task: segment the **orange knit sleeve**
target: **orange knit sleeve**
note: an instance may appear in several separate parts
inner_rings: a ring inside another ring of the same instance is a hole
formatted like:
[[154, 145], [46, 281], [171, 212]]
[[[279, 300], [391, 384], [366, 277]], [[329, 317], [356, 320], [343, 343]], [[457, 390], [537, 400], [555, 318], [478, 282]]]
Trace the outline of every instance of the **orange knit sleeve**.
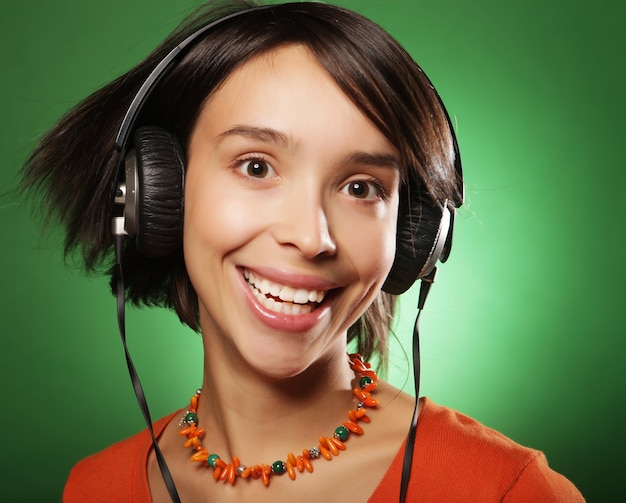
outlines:
[[521, 472], [518, 478], [503, 498], [503, 503], [524, 503], [538, 501], [549, 503], [584, 503], [585, 499], [571, 482], [565, 477], [549, 468], [547, 461], [543, 453], [539, 452]]
[[[62, 503], [112, 503], [116, 502], [133, 503], [150, 503], [151, 499], [146, 470], [147, 457], [152, 445], [151, 438], [146, 429], [134, 436], [112, 445], [100, 452], [84, 459], [74, 466], [65, 485]], [[181, 413], [179, 411], [171, 415], [161, 419], [154, 424], [154, 434], [158, 437], [171, 419]]]

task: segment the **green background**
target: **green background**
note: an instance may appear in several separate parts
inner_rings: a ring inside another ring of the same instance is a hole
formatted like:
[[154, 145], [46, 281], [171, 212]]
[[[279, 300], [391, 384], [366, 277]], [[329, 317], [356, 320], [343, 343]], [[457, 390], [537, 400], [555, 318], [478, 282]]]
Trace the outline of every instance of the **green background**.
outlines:
[[[457, 221], [454, 254], [441, 270], [422, 319], [423, 351], [422, 393], [443, 404], [457, 408], [525, 444], [545, 451], [552, 466], [574, 481], [589, 501], [612, 501], [624, 493], [625, 455], [624, 340], [623, 316], [625, 184], [623, 146], [625, 134], [624, 2], [563, 0], [489, 1], [344, 0], [337, 3], [356, 9], [383, 25], [407, 47], [437, 86], [457, 124], [466, 177], [467, 202]], [[27, 205], [12, 193], [18, 170], [39, 135], [73, 104], [141, 59], [196, 3], [191, 0], [108, 0], [102, 3], [71, 0], [36, 0], [31, 2], [3, 1], [0, 11], [2, 134], [0, 138], [0, 220], [2, 224], [2, 338], [0, 354], [2, 457], [0, 500], [15, 502], [58, 501], [69, 468], [80, 458], [142, 428], [142, 420], [129, 383], [115, 319], [115, 305], [103, 278], [85, 277], [75, 265], [62, 261], [59, 233], [50, 229], [42, 234]], [[130, 344], [155, 418], [184, 405], [202, 377], [200, 337], [181, 327], [173, 314], [155, 309], [128, 312]], [[416, 295], [413, 289], [402, 300], [397, 334], [407, 351]], [[408, 365], [401, 347], [394, 344], [390, 380], [404, 387]]]

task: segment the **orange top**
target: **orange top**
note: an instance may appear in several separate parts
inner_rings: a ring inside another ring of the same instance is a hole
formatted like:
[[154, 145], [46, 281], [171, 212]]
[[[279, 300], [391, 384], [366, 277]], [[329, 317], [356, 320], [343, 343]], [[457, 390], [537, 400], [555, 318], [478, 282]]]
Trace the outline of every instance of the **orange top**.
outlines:
[[[540, 501], [546, 503], [576, 503], [585, 501], [574, 485], [561, 475], [550, 469], [542, 452], [523, 447], [501, 434], [454, 410], [439, 406], [425, 397], [420, 416], [410, 483], [406, 501], [460, 503], [473, 501], [488, 502], [523, 503]], [[151, 446], [149, 433], [145, 430], [79, 462], [71, 471], [63, 496], [63, 503], [107, 503], [121, 501], [132, 503], [149, 503], [151, 500], [146, 471], [147, 459]], [[369, 500], [370, 503], [386, 503], [398, 501], [404, 448], [404, 444]], [[159, 435], [179, 411], [156, 422], [154, 426], [155, 435]]]

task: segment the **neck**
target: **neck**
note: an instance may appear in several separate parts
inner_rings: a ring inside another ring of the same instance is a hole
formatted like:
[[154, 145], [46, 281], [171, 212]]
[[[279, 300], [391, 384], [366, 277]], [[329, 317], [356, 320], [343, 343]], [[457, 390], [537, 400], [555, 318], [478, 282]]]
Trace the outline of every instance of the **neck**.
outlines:
[[319, 435], [332, 435], [334, 428], [344, 420], [347, 410], [355, 407], [356, 401], [352, 392], [354, 374], [349, 367], [345, 349], [338, 344], [336, 350], [330, 351], [293, 376], [277, 377], [264, 374], [243, 360], [241, 356], [205, 342], [205, 359], [203, 385], [203, 392], [199, 402], [198, 413], [200, 425], [206, 429], [205, 445], [214, 452], [219, 452], [228, 457], [236, 456], [250, 463], [270, 462], [283, 457], [286, 452], [298, 452], [315, 444]]

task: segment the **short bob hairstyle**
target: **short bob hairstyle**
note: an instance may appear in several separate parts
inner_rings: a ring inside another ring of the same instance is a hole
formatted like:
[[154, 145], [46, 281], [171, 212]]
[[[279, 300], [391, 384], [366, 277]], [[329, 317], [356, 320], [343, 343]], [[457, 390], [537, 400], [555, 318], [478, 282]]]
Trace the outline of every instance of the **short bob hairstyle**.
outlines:
[[[158, 126], [175, 135], [185, 150], [200, 111], [207, 100], [234, 70], [253, 58], [281, 46], [299, 44], [309, 49], [346, 95], [400, 152], [402, 185], [400, 195], [400, 212], [408, 212], [410, 194], [417, 194], [425, 207], [458, 207], [463, 199], [454, 165], [456, 149], [448, 118], [434, 89], [421, 70], [401, 46], [378, 25], [349, 10], [316, 2], [299, 2], [278, 5], [238, 16], [220, 23], [193, 46], [159, 84], [142, 109], [136, 124]], [[115, 145], [115, 137], [125, 112], [138, 89], [156, 65], [170, 50], [200, 27], [229, 14], [257, 6], [256, 1], [232, 0], [202, 7], [185, 20], [173, 33], [142, 62], [77, 105], [45, 135], [23, 167], [23, 188], [38, 194], [46, 214], [66, 227], [65, 256], [79, 249], [87, 271], [108, 271], [115, 292], [115, 270], [112, 266], [114, 239], [110, 229], [113, 212], [113, 188], [120, 154]], [[124, 247], [122, 265], [126, 281], [126, 298], [136, 305], [161, 306], [174, 309], [182, 322], [199, 332], [198, 300], [187, 274], [182, 249], [170, 256], [156, 259], [139, 255], [132, 242], [127, 241]], [[377, 352], [384, 367], [387, 356], [387, 339], [396, 297], [382, 292], [365, 313], [348, 331], [349, 342], [356, 338], [357, 349], [367, 358]]]

